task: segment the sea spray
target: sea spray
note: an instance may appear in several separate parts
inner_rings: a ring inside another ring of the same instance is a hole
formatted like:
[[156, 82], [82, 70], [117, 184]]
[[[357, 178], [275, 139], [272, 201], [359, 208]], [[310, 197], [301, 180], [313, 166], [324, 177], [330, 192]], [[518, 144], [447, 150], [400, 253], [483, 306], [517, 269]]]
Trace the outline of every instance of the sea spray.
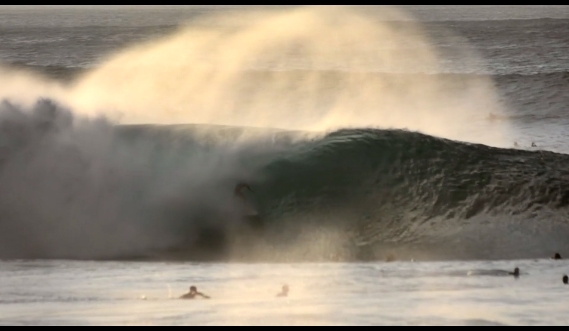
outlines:
[[[525, 257], [562, 246], [566, 230], [565, 155], [506, 150], [457, 142], [461, 141], [510, 146], [508, 115], [497, 100], [488, 76], [432, 75], [444, 70], [444, 61], [420, 25], [401, 12], [386, 6], [375, 18], [350, 7], [304, 7], [234, 16], [230, 13], [198, 20], [169, 35], [123, 49], [65, 83], [19, 68], [2, 68], [0, 98], [5, 101], [0, 108], [0, 232], [1, 258], [154, 259], [279, 261], [384, 259], [387, 255], [432, 258]], [[237, 182], [248, 182], [256, 193], [248, 195], [264, 222], [264, 232], [251, 234], [232, 193]], [[489, 112], [497, 121], [487, 127]], [[477, 58], [475, 53], [464, 54], [465, 59]], [[455, 40], [451, 34], [437, 37]]]
[[[349, 127], [402, 128], [462, 141], [478, 142], [496, 146], [511, 146], [509, 121], [498, 122], [482, 136], [477, 133], [487, 114], [507, 118], [508, 113], [499, 100], [490, 77], [457, 75], [441, 76], [434, 73], [445, 72], [449, 49], [439, 50], [432, 41], [464, 44], [468, 41], [448, 31], [438, 29], [436, 37], [429, 35], [424, 28], [402, 9], [384, 6], [372, 10], [347, 6], [307, 6], [266, 10], [228, 11], [196, 18], [169, 34], [125, 47], [99, 60], [94, 67], [79, 74], [70, 82], [52, 81], [16, 68], [1, 76], [0, 97], [30, 106], [40, 97], [49, 97], [70, 108], [77, 114], [97, 117], [101, 115], [124, 124], [181, 124], [192, 123], [270, 128], [321, 132]], [[461, 58], [465, 66], [474, 66], [482, 60], [473, 48], [465, 48], [452, 56]]]

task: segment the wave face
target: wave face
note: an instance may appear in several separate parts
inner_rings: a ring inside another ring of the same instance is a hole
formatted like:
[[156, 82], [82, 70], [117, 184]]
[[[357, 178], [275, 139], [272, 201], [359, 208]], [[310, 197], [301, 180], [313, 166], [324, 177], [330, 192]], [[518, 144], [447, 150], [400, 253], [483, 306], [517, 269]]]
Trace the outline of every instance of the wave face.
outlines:
[[[569, 156], [561, 154], [504, 149], [452, 141], [402, 130], [351, 129], [319, 134], [248, 128], [196, 125], [162, 126], [117, 126], [103, 119], [89, 120], [76, 117], [50, 100], [41, 100], [30, 110], [5, 102], [0, 107], [0, 259], [36, 258], [69, 259], [160, 259], [258, 261], [349, 261], [382, 259], [392, 254], [398, 258], [451, 259], [489, 259], [538, 257], [569, 249], [568, 236], [569, 172], [566, 167]], [[235, 184], [245, 181], [253, 188], [246, 196], [259, 212], [259, 220], [248, 221], [241, 216], [242, 204], [232, 196]]]

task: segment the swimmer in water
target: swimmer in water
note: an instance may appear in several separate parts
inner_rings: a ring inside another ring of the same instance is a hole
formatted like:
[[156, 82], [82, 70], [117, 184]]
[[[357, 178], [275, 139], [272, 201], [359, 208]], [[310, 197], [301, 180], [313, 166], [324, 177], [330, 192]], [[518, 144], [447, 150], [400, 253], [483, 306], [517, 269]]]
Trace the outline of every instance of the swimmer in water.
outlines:
[[519, 268], [515, 268], [514, 271], [515, 272], [510, 272], [509, 275], [513, 275], [516, 278], [518, 278], [520, 274], [520, 272]]
[[287, 297], [289, 292], [289, 288], [288, 285], [284, 285], [282, 288], [282, 292], [278, 294], [277, 293], [277, 297]]
[[210, 297], [200, 292], [198, 292], [196, 287], [195, 286], [191, 286], [189, 292], [181, 296], [180, 299], [194, 299], [199, 296], [205, 299], [210, 299]]
[[537, 146], [534, 141], [533, 143], [532, 141], [531, 146], [532, 147], [537, 147]]
[[562, 260], [562, 258], [560, 254], [558, 253], [556, 253], [552, 259], [557, 260]]
[[562, 281], [563, 279], [563, 283], [566, 285], [569, 284], [569, 277], [566, 275], [564, 275]]

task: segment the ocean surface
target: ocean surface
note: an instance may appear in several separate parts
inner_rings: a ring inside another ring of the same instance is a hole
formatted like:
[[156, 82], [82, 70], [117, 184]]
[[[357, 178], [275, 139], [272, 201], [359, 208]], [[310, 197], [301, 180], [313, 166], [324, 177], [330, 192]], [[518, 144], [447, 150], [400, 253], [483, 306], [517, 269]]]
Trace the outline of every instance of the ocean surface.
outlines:
[[[0, 6], [0, 325], [567, 325], [564, 275], [569, 273], [567, 262], [547, 260], [557, 252], [569, 257], [569, 113], [569, 6], [478, 6], [327, 7], [267, 6]], [[206, 301], [177, 300], [192, 284], [213, 298]], [[251, 188], [240, 199], [233, 193], [239, 182]], [[292, 288], [288, 298], [275, 298], [283, 283]], [[517, 266], [522, 270], [519, 279], [507, 274]]]
[[[401, 325], [416, 326], [439, 325], [479, 326], [538, 325], [565, 325], [569, 323], [566, 307], [567, 286], [562, 284], [560, 275], [567, 270], [567, 263], [549, 260], [521, 260], [517, 261], [352, 263], [254, 264], [227, 263], [223, 264], [53, 261], [14, 261], [1, 263], [0, 325], [33, 326], [68, 325], [88, 326], [101, 325], [183, 326], [190, 325], [276, 325]], [[177, 299], [188, 291], [189, 284], [196, 284], [197, 288], [212, 299], [183, 300]], [[283, 283], [291, 289], [287, 297], [277, 297]], [[522, 273], [517, 279], [507, 274], [517, 265]]]

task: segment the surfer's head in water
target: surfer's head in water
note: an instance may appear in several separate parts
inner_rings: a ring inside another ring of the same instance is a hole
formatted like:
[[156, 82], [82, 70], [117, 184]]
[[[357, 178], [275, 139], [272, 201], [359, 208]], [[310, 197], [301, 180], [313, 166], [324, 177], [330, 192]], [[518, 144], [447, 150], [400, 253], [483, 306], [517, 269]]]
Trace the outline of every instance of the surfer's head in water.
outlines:
[[515, 276], [515, 277], [519, 277], [520, 273], [520, 272], [519, 268], [515, 268], [514, 271], [515, 272], [511, 272], [508, 274]]
[[566, 285], [569, 284], [569, 277], [566, 275], [564, 275], [562, 281], [563, 279], [563, 283]]
[[188, 293], [185, 294], [180, 297], [182, 299], [194, 299], [198, 296], [202, 296], [201, 297], [206, 299], [210, 299], [210, 297], [198, 291], [196, 286], [191, 286]]
[[283, 285], [281, 293], [277, 294], [277, 297], [287, 297], [289, 292], [289, 288], [288, 285]]
[[556, 253], [553, 258], [555, 260], [561, 260], [562, 258], [560, 254], [558, 253]]

